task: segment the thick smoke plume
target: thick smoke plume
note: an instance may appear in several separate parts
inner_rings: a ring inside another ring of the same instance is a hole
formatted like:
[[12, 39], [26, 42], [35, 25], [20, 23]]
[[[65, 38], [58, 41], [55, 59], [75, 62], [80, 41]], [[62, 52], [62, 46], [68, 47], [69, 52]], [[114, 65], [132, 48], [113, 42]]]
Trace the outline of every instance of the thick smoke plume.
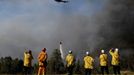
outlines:
[[[0, 41], [1, 39], [0, 46], [0, 56], [8, 56], [8, 55], [22, 58], [23, 54], [25, 48], [31, 49], [36, 58], [39, 51], [44, 47], [46, 47], [49, 54], [51, 53], [53, 49], [58, 48], [59, 48], [59, 42], [62, 41], [63, 43], [63, 48], [65, 53], [69, 50], [77, 51], [78, 53], [87, 51], [88, 50], [92, 52], [97, 51], [95, 50], [100, 48], [117, 47], [126, 47], [126, 44], [129, 43], [129, 37], [126, 37], [128, 40], [124, 40], [122, 39], [126, 38], [121, 36], [126, 36], [126, 34], [133, 34], [133, 29], [131, 32], [130, 28], [132, 28], [133, 11], [130, 10], [134, 9], [129, 4], [125, 4], [123, 3], [128, 2], [124, 0], [124, 2], [121, 0], [117, 1], [111, 0], [102, 0], [100, 1], [96, 0], [92, 1], [84, 0], [73, 0], [69, 2], [71, 3], [65, 4], [60, 4], [50, 0], [43, 0], [45, 1], [39, 0], [28, 0], [30, 1], [24, 0], [11, 0], [13, 1], [6, 0], [2, 0], [0, 4], [4, 4], [6, 5], [1, 5], [1, 9], [3, 9], [0, 14], [0, 16], [2, 16], [0, 23], [1, 27], [0, 28]], [[123, 23], [125, 19], [126, 22], [122, 24]], [[124, 30], [129, 30], [128, 32]], [[127, 0], [130, 1], [132, 0]], [[131, 25], [130, 23], [131, 20]], [[114, 43], [119, 43], [117, 44]]]
[[[106, 45], [108, 48], [108, 44], [109, 46], [118, 47], [124, 49], [128, 49], [132, 48], [133, 49], [134, 47], [133, 42], [134, 38], [133, 37], [134, 34], [133, 31], [134, 33], [133, 29], [134, 25], [133, 27], [134, 21], [133, 23], [134, 15], [134, 1], [132, 0], [117, 0], [119, 1], [115, 0], [111, 0], [107, 7], [106, 8], [108, 11], [109, 16], [108, 17], [108, 21], [107, 19], [109, 27], [108, 28], [104, 26], [104, 28], [103, 26], [99, 34], [99, 35], [103, 36], [105, 39], [105, 40], [104, 43], [105, 45], [106, 43], [105, 47]], [[109, 41], [107, 42], [105, 42], [105, 41]]]

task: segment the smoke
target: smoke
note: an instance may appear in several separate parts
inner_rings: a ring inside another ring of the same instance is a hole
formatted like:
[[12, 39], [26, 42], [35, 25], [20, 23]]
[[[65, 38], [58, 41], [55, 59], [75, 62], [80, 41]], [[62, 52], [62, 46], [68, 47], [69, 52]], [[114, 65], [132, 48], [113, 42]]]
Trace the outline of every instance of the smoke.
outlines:
[[[105, 48], [105, 46], [109, 45], [114, 46], [112, 45], [111, 44], [111, 39], [115, 40], [116, 36], [120, 34], [121, 32], [114, 34], [116, 31], [114, 30], [113, 23], [113, 17], [111, 20], [111, 13], [118, 10], [123, 8], [121, 4], [118, 8], [113, 9], [114, 4], [109, 1], [114, 1], [110, 0], [104, 0], [100, 1], [96, 0], [92, 1], [86, 0], [73, 0], [66, 4], [58, 3], [57, 3], [52, 0], [1, 0], [0, 2], [0, 9], [2, 9], [0, 13], [1, 18], [0, 19], [0, 26], [1, 24], [0, 31], [0, 41], [1, 39], [0, 46], [0, 56], [10, 56], [22, 58], [23, 54], [25, 48], [31, 49], [33, 52], [33, 54], [36, 58], [42, 48], [46, 47], [49, 54], [51, 53], [53, 49], [58, 48], [59, 48], [59, 42], [63, 40], [63, 48], [65, 53], [69, 51], [67, 50], [72, 50], [79, 54], [83, 54], [86, 50], [90, 50], [92, 52], [97, 48]], [[123, 28], [126, 25], [122, 25]]]
[[104, 42], [104, 43], [109, 45], [110, 46], [122, 48], [131, 48], [129, 49], [133, 48], [133, 47], [132, 43], [133, 44], [132, 40], [134, 40], [132, 35], [133, 35], [133, 28], [132, 30], [134, 22], [132, 21], [133, 19], [134, 12], [133, 8], [134, 10], [133, 6], [134, 2], [133, 0], [117, 0], [119, 1], [114, 0], [112, 1], [110, 1], [110, 2], [106, 8], [108, 11], [109, 16], [108, 17], [108, 21], [107, 19], [109, 26], [108, 28], [104, 27], [100, 30], [102, 30], [100, 33], [100, 35], [104, 37], [107, 41], [108, 39], [108, 42]]

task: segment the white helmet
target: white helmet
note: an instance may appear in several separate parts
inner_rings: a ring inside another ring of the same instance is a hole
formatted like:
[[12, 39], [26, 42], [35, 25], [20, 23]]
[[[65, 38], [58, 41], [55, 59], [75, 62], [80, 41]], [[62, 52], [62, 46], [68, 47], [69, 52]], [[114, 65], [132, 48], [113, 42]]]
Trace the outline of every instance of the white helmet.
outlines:
[[102, 50], [101, 49], [101, 53], [104, 53], [106, 51]]
[[69, 49], [69, 53], [72, 53], [71, 49], [70, 51]]
[[87, 50], [86, 55], [89, 55], [89, 52]]
[[117, 48], [115, 48], [115, 50], [117, 53], [119, 49]]

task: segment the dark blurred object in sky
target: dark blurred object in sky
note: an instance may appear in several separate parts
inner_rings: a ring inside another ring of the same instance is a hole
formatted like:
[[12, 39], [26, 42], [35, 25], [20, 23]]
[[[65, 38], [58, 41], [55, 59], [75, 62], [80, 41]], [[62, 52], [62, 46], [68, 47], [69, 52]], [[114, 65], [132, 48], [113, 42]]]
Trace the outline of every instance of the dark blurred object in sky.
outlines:
[[56, 2], [60, 2], [67, 3], [69, 1], [59, 0], [55, 0]]

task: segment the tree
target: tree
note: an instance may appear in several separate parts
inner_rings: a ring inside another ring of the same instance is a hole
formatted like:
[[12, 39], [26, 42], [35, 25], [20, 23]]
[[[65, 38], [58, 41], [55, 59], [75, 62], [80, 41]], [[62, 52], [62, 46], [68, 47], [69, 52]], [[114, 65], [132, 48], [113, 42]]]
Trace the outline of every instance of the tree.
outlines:
[[80, 60], [77, 60], [76, 64], [75, 73], [78, 74], [82, 74], [82, 65], [81, 67], [82, 63], [81, 65]]
[[11, 59], [13, 58], [9, 56], [4, 58], [2, 56], [0, 59], [0, 73], [3, 74], [13, 74], [22, 73], [23, 71], [23, 60], [19, 60], [18, 58], [14, 59]]
[[11, 70], [12, 58], [9, 56], [4, 58], [4, 62], [1, 64], [3, 64], [2, 69], [3, 73], [7, 73], [10, 74], [11, 72]]
[[52, 52], [52, 54], [48, 62], [49, 71], [52, 73], [60, 74], [64, 72], [65, 71], [64, 67], [65, 69], [64, 65], [63, 60], [62, 61], [60, 50], [56, 49]]

